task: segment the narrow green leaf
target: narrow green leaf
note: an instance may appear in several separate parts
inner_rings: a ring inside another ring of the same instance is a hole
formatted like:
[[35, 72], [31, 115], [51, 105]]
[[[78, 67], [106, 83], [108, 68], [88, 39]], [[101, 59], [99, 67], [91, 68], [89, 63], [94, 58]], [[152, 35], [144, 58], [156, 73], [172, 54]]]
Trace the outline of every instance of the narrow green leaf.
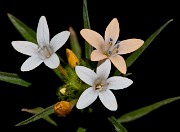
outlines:
[[155, 110], [156, 109], [157, 109], [165, 105], [180, 99], [180, 95], [179, 97], [174, 97], [163, 100], [159, 102], [157, 102], [155, 103], [141, 108], [127, 113], [123, 115], [119, 118], [118, 117], [118, 122], [122, 123], [127, 122], [129, 122], [137, 119], [142, 117]]
[[[127, 67], [131, 66], [137, 59], [145, 50], [150, 44], [159, 34], [162, 30], [163, 32], [163, 30], [169, 23], [173, 21], [173, 19], [172, 19], [168, 21], [157, 30], [149, 37], [139, 49], [134, 52], [126, 59], [126, 63]], [[116, 70], [114, 74], [118, 75], [122, 74], [118, 71], [120, 70]]]
[[[20, 111], [24, 111], [29, 113], [36, 114], [44, 110], [44, 108], [40, 107], [36, 107], [38, 108], [28, 109], [24, 108]], [[46, 117], [43, 117], [43, 119], [55, 126], [57, 126], [57, 123], [48, 116], [44, 116]]]
[[86, 132], [86, 129], [85, 129], [81, 127], [79, 127], [76, 132]]
[[157, 30], [147, 39], [141, 47], [130, 55], [126, 60], [127, 67], [131, 66], [135, 61], [143, 52], [150, 44], [158, 35], [162, 30], [163, 32], [163, 30], [169, 23], [173, 21], [173, 19], [172, 19], [168, 21]]
[[71, 48], [74, 53], [77, 57], [79, 59], [81, 59], [82, 55], [82, 50], [77, 37], [76, 33], [72, 27], [69, 27], [70, 35], [70, 42]]
[[54, 105], [50, 106], [41, 111], [27, 119], [15, 125], [15, 126], [19, 126], [27, 124], [33, 122], [37, 120], [48, 116], [49, 115], [54, 113]]
[[0, 72], [0, 80], [6, 82], [18, 85], [22, 86], [27, 87], [31, 85], [32, 84], [28, 82], [21, 79], [18, 75], [14, 73]]
[[121, 125], [115, 117], [111, 116], [112, 117], [108, 118], [110, 122], [114, 125], [116, 132], [127, 132], [127, 131], [124, 126]]
[[36, 33], [30, 28], [25, 24], [14, 16], [12, 14], [8, 13], [8, 15], [7, 13], [8, 17], [12, 23], [19, 32], [24, 38], [25, 39], [28, 41], [35, 43], [37, 43], [36, 38]]
[[[87, 4], [87, 0], [83, 0], [83, 14], [84, 28], [88, 28], [89, 30], [91, 28], [90, 25], [89, 17], [88, 12]], [[85, 55], [86, 59], [89, 59], [90, 57], [91, 51], [92, 53], [93, 47], [89, 44], [87, 44], [89, 43], [85, 41]]]

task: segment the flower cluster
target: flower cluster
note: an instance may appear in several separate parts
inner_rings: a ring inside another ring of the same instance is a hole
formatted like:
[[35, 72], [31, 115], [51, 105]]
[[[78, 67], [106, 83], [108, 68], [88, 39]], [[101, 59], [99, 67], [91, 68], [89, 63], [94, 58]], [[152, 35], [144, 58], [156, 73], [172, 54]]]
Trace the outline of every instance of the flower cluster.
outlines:
[[[115, 111], [118, 107], [116, 99], [114, 95], [111, 90], [117, 90], [127, 88], [134, 82], [126, 77], [122, 76], [115, 76], [109, 77], [111, 69], [111, 62], [122, 74], [126, 74], [127, 70], [126, 62], [121, 55], [133, 52], [142, 46], [144, 42], [143, 40], [134, 38], [120, 41], [118, 39], [120, 31], [118, 20], [115, 18], [110, 22], [105, 31], [105, 35], [104, 39], [100, 34], [90, 29], [83, 29], [79, 32], [85, 40], [92, 46], [96, 49], [92, 51], [89, 61], [85, 62], [83, 60], [79, 60], [76, 56], [70, 49], [66, 49], [66, 53], [69, 66], [69, 68], [61, 66], [59, 57], [55, 52], [64, 45], [68, 39], [70, 35], [70, 31], [63, 31], [55, 35], [50, 41], [50, 37], [48, 25], [45, 16], [41, 16], [37, 28], [37, 44], [27, 41], [12, 41], [12, 45], [17, 51], [26, 55], [31, 56], [21, 65], [21, 71], [28, 71], [32, 70], [38, 66], [43, 62], [47, 66], [52, 69], [58, 68], [61, 72], [63, 76], [62, 77], [65, 83], [66, 84], [58, 89], [61, 97], [64, 96], [63, 100], [71, 101], [70, 98], [77, 99], [76, 106], [79, 109], [83, 109], [87, 107], [95, 101], [98, 97], [104, 106], [111, 111]], [[60, 115], [65, 115], [61, 110], [71, 109], [73, 107], [68, 103], [62, 102], [57, 104], [56, 104], [54, 108], [57, 113], [63, 113]], [[96, 72], [94, 72], [94, 67], [90, 66], [91, 61], [98, 61], [98, 63], [95, 67]], [[73, 92], [77, 90], [79, 92]], [[69, 110], [68, 113], [71, 111]]]

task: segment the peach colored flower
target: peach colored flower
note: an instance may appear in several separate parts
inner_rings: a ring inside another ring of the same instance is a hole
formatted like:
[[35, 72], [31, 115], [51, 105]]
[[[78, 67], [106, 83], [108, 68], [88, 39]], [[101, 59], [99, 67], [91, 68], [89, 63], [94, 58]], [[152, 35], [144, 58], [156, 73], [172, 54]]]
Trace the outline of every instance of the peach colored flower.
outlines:
[[143, 40], [134, 38], [130, 39], [123, 40], [121, 41], [117, 41], [119, 36], [120, 30], [118, 21], [115, 17], [109, 24], [106, 29], [105, 32], [105, 37], [103, 38], [100, 34], [95, 31], [88, 29], [82, 29], [80, 32], [80, 33], [85, 40], [96, 49], [92, 51], [91, 56], [91, 60], [94, 61], [100, 61], [105, 59], [109, 59], [120, 72], [124, 74], [126, 73], [127, 69], [126, 63], [124, 59], [121, 55], [126, 54], [132, 52], [136, 50], [142, 46], [144, 42]]

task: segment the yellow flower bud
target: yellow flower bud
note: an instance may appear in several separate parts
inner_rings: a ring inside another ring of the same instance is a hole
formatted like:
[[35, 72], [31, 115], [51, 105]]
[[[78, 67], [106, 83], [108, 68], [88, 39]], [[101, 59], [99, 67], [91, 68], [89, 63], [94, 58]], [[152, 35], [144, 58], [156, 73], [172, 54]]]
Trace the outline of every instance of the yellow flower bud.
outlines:
[[68, 62], [70, 66], [70, 67], [74, 68], [79, 62], [79, 61], [76, 55], [74, 54], [72, 50], [68, 49], [66, 49], [66, 54]]
[[64, 116], [64, 117], [71, 112], [72, 108], [71, 103], [66, 101], [59, 101], [61, 102], [57, 102], [54, 106], [54, 109], [55, 113], [59, 116]]

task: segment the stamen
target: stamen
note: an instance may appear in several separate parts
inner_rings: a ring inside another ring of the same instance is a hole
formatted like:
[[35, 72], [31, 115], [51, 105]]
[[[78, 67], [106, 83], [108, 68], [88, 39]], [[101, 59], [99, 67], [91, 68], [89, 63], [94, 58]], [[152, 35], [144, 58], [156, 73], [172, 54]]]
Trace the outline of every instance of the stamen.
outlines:
[[111, 49], [113, 39], [111, 38], [109, 38], [109, 42], [107, 43], [105, 47], [104, 54], [107, 54], [105, 55], [109, 54], [108, 55], [112, 54], [108, 51]]
[[95, 90], [101, 89], [103, 87], [101, 85], [97, 85], [95, 88]]
[[117, 44], [121, 43], [120, 42], [119, 39], [116, 43]]
[[39, 51], [37, 52], [39, 52], [42, 59], [44, 59], [49, 58], [52, 54], [52, 53], [51, 49], [46, 46], [42, 46], [44, 47], [39, 47]]
[[112, 42], [113, 40], [111, 37], [109, 41]]
[[111, 55], [113, 53], [109, 50], [108, 49], [108, 54]]
[[107, 86], [107, 84], [106, 80], [98, 79], [97, 79], [94, 85], [94, 89], [99, 91], [106, 90]]
[[120, 46], [120, 44], [116, 44], [116, 45], [117, 50]]

